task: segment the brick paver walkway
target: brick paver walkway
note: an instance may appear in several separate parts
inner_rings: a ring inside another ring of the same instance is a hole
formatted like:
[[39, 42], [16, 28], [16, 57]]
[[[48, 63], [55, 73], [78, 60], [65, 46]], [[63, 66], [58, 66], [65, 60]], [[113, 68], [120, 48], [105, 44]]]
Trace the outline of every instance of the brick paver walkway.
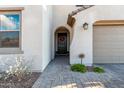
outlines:
[[106, 87], [109, 88], [120, 87], [124, 87], [124, 64], [106, 64], [98, 65], [103, 67], [105, 67], [104, 68], [106, 72], [107, 73], [99, 74], [92, 72], [88, 72], [83, 74], [83, 73], [74, 72], [70, 71], [69, 58], [65, 56], [58, 56], [57, 58], [50, 63], [39, 78], [35, 83], [33, 86], [35, 88], [95, 88], [102, 88]]

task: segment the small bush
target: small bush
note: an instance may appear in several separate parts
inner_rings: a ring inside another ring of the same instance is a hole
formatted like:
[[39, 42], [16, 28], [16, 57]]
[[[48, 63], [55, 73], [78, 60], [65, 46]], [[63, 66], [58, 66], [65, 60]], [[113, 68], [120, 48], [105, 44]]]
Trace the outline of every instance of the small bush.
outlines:
[[94, 72], [99, 73], [104, 73], [105, 72], [103, 68], [101, 67], [94, 67], [93, 70]]
[[86, 66], [82, 64], [75, 64], [71, 66], [71, 70], [75, 72], [80, 72], [85, 73], [87, 70]]
[[28, 66], [25, 66], [27, 65], [22, 63], [26, 63], [26, 59], [25, 61], [24, 57], [18, 56], [14, 59], [16, 60], [16, 64], [11, 66], [9, 66], [9, 67], [6, 71], [5, 73], [1, 74], [0, 79], [3, 80], [1, 79], [5, 80], [9, 80], [12, 79], [10, 80], [14, 79], [18, 81], [22, 81], [23, 80], [25, 76], [27, 76], [31, 75], [31, 71], [30, 71]]

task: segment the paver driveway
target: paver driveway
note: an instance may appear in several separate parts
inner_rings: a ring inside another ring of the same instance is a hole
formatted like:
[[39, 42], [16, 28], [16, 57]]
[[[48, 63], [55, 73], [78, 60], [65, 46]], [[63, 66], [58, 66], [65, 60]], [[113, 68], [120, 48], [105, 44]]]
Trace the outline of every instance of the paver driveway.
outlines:
[[35, 83], [33, 86], [35, 88], [95, 88], [93, 87], [100, 88], [105, 88], [103, 87], [111, 88], [115, 88], [124, 87], [124, 64], [102, 64], [98, 66], [103, 66], [106, 72], [102, 74], [98, 74], [93, 72], [88, 72], [83, 74], [83, 73], [74, 72], [70, 71], [69, 58], [65, 56], [58, 56], [57, 58], [50, 63], [39, 78]]

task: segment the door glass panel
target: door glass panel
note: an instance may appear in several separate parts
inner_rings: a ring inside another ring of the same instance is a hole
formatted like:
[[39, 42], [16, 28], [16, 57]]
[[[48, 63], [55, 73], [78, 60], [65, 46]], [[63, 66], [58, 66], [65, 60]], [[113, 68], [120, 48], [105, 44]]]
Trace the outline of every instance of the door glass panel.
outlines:
[[67, 33], [58, 33], [58, 52], [61, 54], [67, 53]]

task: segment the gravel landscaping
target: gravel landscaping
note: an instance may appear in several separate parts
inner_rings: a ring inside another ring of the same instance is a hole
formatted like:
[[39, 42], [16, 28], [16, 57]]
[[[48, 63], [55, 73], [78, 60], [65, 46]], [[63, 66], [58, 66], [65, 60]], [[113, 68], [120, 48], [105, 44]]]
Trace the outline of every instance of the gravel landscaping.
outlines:
[[18, 81], [17, 77], [9, 78], [6, 80], [1, 79], [0, 82], [0, 88], [31, 88], [40, 75], [42, 73], [34, 72], [29, 75], [25, 75], [23, 79], [20, 81]]

